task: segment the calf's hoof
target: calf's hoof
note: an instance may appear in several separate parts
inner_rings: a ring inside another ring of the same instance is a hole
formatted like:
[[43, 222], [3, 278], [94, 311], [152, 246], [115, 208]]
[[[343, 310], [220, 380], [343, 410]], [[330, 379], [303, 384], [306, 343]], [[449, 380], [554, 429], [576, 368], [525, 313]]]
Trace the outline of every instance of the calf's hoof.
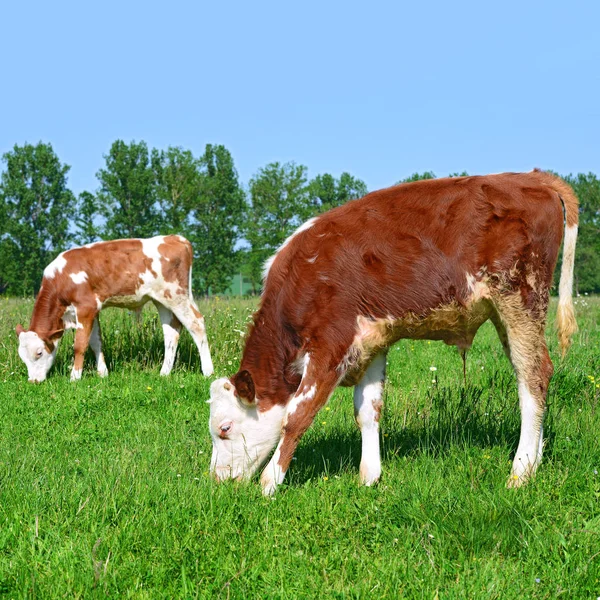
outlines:
[[361, 463], [359, 472], [360, 476], [360, 480], [363, 485], [367, 486], [371, 486], [377, 484], [380, 478], [381, 474], [381, 465], [369, 465], [365, 463]]

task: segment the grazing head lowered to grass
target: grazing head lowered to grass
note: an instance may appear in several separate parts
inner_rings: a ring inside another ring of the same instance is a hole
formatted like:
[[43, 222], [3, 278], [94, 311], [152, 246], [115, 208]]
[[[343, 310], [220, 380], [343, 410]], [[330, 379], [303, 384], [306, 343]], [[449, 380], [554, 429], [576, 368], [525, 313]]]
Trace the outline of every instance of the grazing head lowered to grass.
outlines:
[[16, 330], [19, 341], [19, 355], [26, 365], [30, 382], [42, 382], [53, 364], [58, 343], [66, 329], [75, 328], [75, 358], [70, 380], [81, 379], [85, 352], [89, 343], [96, 355], [98, 372], [102, 377], [108, 374], [102, 350], [98, 314], [105, 307], [138, 309], [151, 300], [157, 307], [164, 332], [165, 356], [160, 375], [168, 375], [172, 369], [182, 325], [189, 331], [200, 352], [203, 374], [212, 375], [213, 367], [203, 318], [194, 302], [191, 291], [192, 247], [186, 239], [176, 234], [145, 239], [127, 239], [95, 243], [63, 252], [46, 267], [34, 307], [29, 331], [17, 324]]
[[379, 429], [388, 346], [403, 338], [441, 340], [465, 353], [480, 326], [490, 318], [516, 373], [521, 411], [521, 434], [508, 486], [520, 486], [536, 472], [543, 450], [542, 426], [547, 390], [553, 371], [544, 336], [550, 287], [564, 230], [564, 248], [559, 290], [557, 325], [563, 355], [576, 328], [572, 299], [573, 267], [578, 221], [578, 201], [569, 185], [550, 173], [537, 171], [412, 182], [377, 191], [312, 219], [298, 229], [266, 264], [263, 294], [246, 342], [238, 374], [212, 382], [210, 394], [210, 431], [213, 443], [211, 470], [219, 480], [249, 478], [276, 449], [260, 477], [264, 494], [271, 494], [283, 480], [298, 443], [337, 385], [354, 386], [354, 414], [362, 435], [361, 481], [368, 486], [378, 481], [381, 472]]

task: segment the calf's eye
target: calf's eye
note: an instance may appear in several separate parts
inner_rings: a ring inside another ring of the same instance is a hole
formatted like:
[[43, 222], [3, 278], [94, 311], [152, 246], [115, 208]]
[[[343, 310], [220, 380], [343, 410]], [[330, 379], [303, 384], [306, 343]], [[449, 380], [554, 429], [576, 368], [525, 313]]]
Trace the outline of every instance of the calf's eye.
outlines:
[[231, 429], [233, 424], [230, 420], [227, 422], [221, 424], [219, 430], [220, 428], [219, 436], [223, 438], [227, 436]]

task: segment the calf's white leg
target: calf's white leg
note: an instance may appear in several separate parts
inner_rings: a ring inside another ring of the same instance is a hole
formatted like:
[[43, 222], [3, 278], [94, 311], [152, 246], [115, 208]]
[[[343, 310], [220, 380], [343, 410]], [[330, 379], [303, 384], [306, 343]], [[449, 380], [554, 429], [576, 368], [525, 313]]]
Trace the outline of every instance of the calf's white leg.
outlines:
[[381, 466], [379, 436], [379, 419], [383, 404], [382, 400], [386, 367], [386, 353], [382, 352], [375, 357], [365, 372], [361, 380], [354, 388], [354, 412], [356, 421], [361, 431], [362, 445], [362, 451], [360, 467], [360, 477], [363, 484], [370, 486], [379, 480], [381, 473]]
[[519, 487], [528, 481], [534, 474], [542, 458], [543, 444], [543, 420], [545, 415], [547, 390], [553, 371], [553, 366], [549, 356], [544, 336], [545, 318], [545, 308], [541, 308], [537, 317], [531, 313], [532, 309], [522, 306], [518, 296], [497, 299], [498, 316], [494, 321], [499, 334], [514, 368], [517, 379], [520, 411], [521, 415], [521, 429], [519, 443], [513, 462], [511, 474], [507, 483], [507, 487]]
[[205, 320], [191, 300], [187, 299], [175, 304], [169, 306], [169, 307], [182, 324], [190, 333], [199, 351], [202, 371], [205, 376], [211, 376], [214, 370], [207, 338], [204, 321]]
[[521, 416], [521, 429], [519, 443], [513, 462], [511, 476], [508, 483], [508, 487], [519, 487], [533, 476], [541, 460], [543, 444], [542, 433], [543, 429], [542, 425], [545, 411], [545, 404], [533, 395], [526, 381], [522, 381], [518, 376], [519, 401]]
[[105, 377], [108, 375], [108, 371], [102, 350], [101, 335], [99, 320], [97, 315], [94, 320], [89, 343], [95, 355], [97, 364], [97, 372], [101, 377]]
[[170, 309], [156, 302], [155, 304], [158, 311], [162, 326], [164, 338], [165, 351], [163, 364], [160, 373], [163, 376], [169, 375], [173, 367], [180, 335], [181, 323]]

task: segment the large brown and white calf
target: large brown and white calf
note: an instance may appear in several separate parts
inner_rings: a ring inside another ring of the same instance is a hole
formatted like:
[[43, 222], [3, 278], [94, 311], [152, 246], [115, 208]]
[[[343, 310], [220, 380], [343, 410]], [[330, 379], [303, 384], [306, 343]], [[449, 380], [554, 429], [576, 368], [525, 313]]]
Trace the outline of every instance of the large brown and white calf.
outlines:
[[491, 318], [516, 373], [522, 421], [520, 439], [508, 485], [519, 486], [532, 476], [542, 456], [542, 427], [547, 389], [553, 370], [544, 337], [549, 291], [566, 221], [557, 321], [560, 341], [564, 353], [576, 328], [571, 295], [579, 204], [570, 186], [551, 174], [536, 171], [529, 173], [450, 178], [409, 183], [378, 191], [305, 222], [266, 264], [263, 295], [246, 342], [239, 371], [231, 377], [214, 381], [210, 393], [210, 430], [213, 441], [211, 469], [218, 479], [250, 477], [277, 446], [261, 477], [263, 492], [270, 495], [282, 481], [300, 439], [337, 385], [354, 385], [354, 411], [362, 437], [361, 480], [368, 486], [379, 479], [381, 471], [378, 430], [388, 347], [401, 338], [441, 340], [464, 351], [469, 348], [479, 327]]
[[213, 368], [203, 318], [193, 300], [191, 291], [192, 245], [178, 234], [144, 239], [128, 239], [100, 242], [69, 250], [59, 255], [44, 271], [41, 287], [36, 299], [29, 331], [18, 325], [16, 329], [19, 339], [19, 355], [26, 364], [30, 381], [39, 382], [44, 380], [54, 361], [58, 342], [66, 329], [75, 328], [75, 358], [70, 380], [81, 379], [85, 351], [90, 344], [96, 356], [98, 373], [103, 377], [108, 374], [102, 350], [98, 314], [105, 307], [116, 307], [138, 309], [150, 300], [157, 306], [164, 334], [165, 356], [160, 375], [168, 375], [173, 367], [181, 325], [189, 331], [200, 352], [202, 371], [207, 376], [212, 374]]

